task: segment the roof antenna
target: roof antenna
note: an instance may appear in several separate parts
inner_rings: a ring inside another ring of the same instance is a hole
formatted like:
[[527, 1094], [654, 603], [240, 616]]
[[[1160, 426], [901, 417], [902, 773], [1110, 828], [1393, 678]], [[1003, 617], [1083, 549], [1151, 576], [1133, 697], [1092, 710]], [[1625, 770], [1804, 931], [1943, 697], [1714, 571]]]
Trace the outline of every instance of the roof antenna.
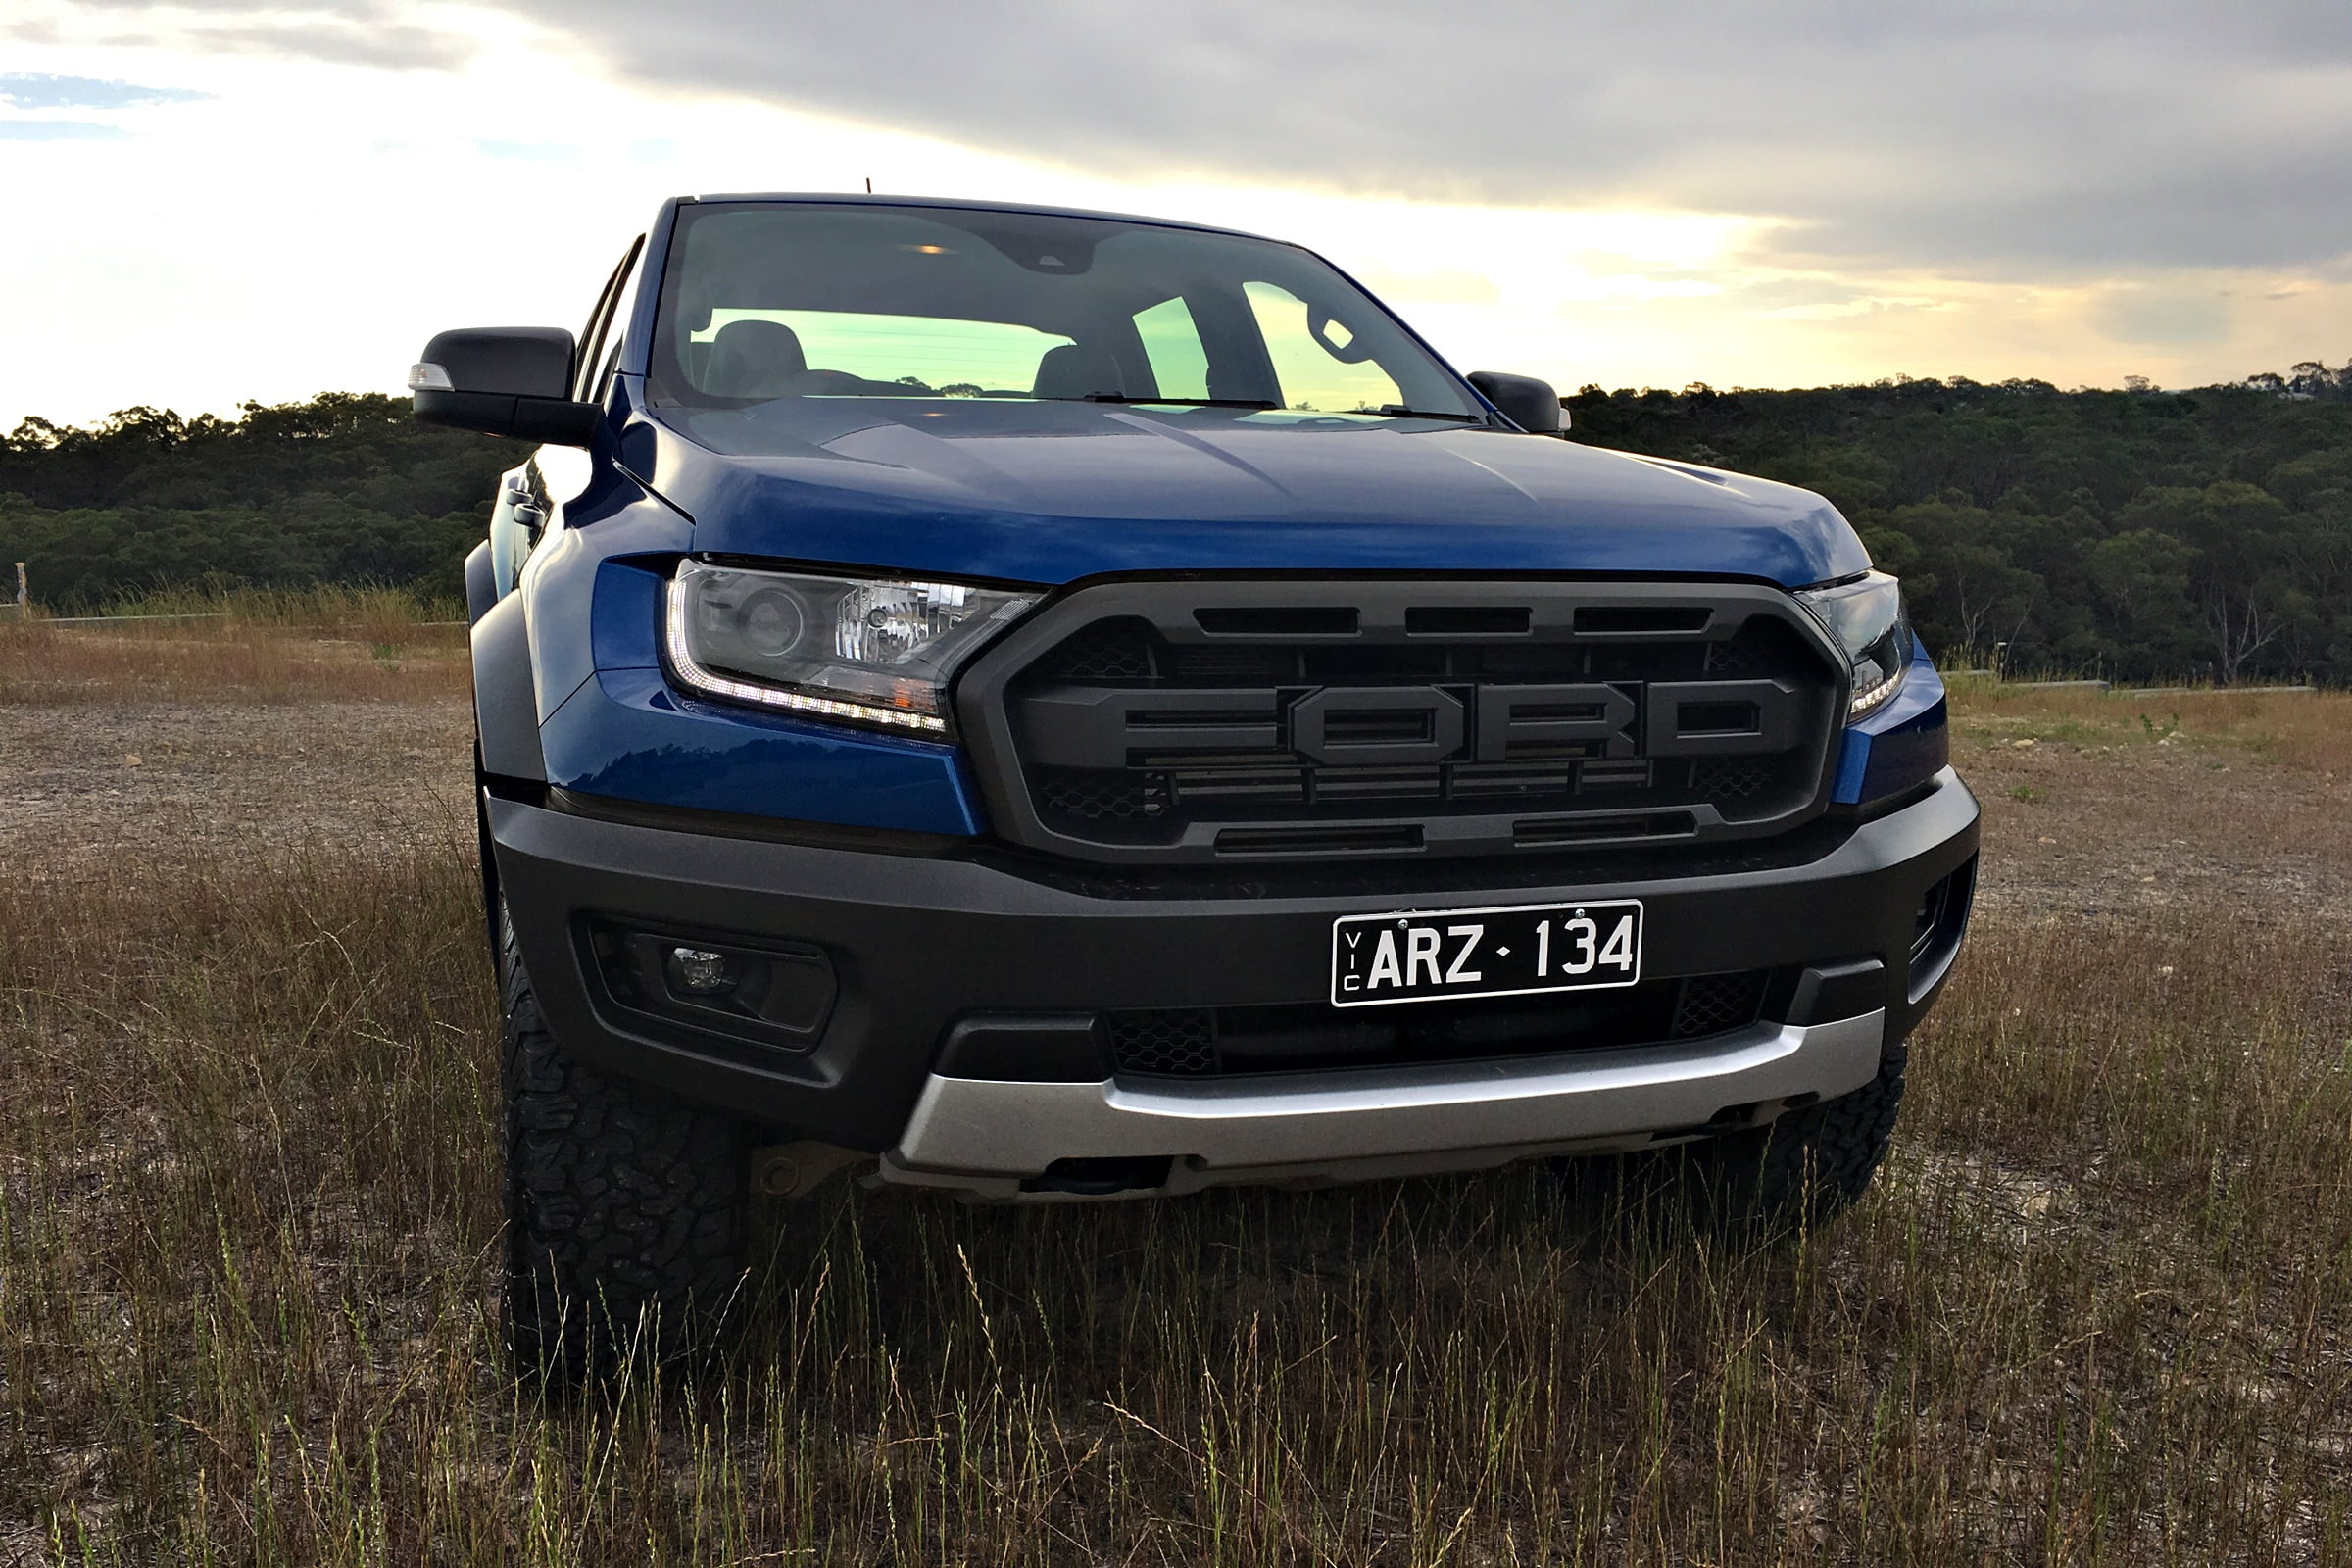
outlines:
[[872, 194], [872, 181], [870, 176], [866, 176], [864, 181], [865, 187], [865, 193]]

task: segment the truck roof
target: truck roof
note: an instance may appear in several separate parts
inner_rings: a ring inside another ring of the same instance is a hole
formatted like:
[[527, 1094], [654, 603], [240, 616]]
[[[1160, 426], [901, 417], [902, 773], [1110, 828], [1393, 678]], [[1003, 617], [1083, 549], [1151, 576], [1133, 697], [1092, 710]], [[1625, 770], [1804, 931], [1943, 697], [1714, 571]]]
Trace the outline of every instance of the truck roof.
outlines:
[[1106, 220], [1234, 236], [1282, 244], [1296, 243], [1245, 230], [1164, 218], [1086, 209], [960, 198], [822, 192], [728, 192], [678, 197], [682, 203], [796, 203], [943, 209]]

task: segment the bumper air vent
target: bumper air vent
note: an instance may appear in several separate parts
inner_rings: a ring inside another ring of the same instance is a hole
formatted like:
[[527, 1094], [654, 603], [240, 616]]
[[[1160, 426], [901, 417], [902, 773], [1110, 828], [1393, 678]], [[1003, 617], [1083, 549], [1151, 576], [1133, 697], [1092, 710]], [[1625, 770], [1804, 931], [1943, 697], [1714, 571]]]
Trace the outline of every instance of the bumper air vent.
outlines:
[[1650, 980], [1626, 990], [1541, 998], [1468, 999], [1346, 1013], [1322, 1004], [1113, 1011], [1102, 1017], [1115, 1073], [1126, 1076], [1207, 1078], [1502, 1058], [1656, 1044], [1716, 1034], [1756, 1023], [1775, 971], [1756, 970], [1676, 979]]

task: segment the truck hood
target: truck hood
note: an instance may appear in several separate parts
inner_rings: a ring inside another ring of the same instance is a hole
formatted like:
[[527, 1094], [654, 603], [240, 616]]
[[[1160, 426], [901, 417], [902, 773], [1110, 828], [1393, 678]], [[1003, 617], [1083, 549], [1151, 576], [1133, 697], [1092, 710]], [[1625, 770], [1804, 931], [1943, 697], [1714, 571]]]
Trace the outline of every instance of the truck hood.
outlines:
[[631, 416], [620, 435], [621, 464], [692, 518], [695, 551], [1046, 584], [1133, 571], [1325, 571], [1544, 572], [1744, 576], [1796, 587], [1867, 570], [1868, 556], [1847, 521], [1819, 495], [1773, 482], [1544, 438], [1440, 421], [1329, 418], [1279, 411], [1157, 410], [1058, 402], [793, 398], [734, 411], [662, 410]]

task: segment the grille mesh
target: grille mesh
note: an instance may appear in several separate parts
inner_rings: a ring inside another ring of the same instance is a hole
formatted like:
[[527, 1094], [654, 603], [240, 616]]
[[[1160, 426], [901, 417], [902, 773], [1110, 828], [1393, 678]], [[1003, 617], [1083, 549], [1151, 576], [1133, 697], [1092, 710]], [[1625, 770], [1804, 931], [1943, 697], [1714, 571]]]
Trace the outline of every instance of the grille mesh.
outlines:
[[1115, 618], [1095, 623], [1055, 648], [1047, 666], [1056, 678], [1078, 681], [1148, 681], [1153, 674], [1149, 625], [1129, 618]]
[[1740, 1028], [1754, 1021], [1761, 1007], [1769, 972], [1756, 970], [1691, 977], [1683, 981], [1672, 1029], [1676, 1038], [1690, 1038]]
[[1040, 808], [1052, 813], [1082, 821], [1146, 820], [1162, 815], [1168, 808], [1168, 790], [1164, 779], [1154, 775], [1069, 769], [1041, 770], [1036, 787]]
[[1156, 1075], [1208, 1075], [1217, 1071], [1214, 1013], [1206, 1008], [1114, 1011], [1104, 1015], [1114, 1068], [1122, 1072]]
[[1734, 677], [1754, 673], [1763, 667], [1763, 662], [1752, 645], [1741, 642], [1709, 644], [1705, 664], [1707, 674]]
[[1773, 769], [1768, 765], [1751, 758], [1700, 759], [1692, 764], [1692, 787], [1701, 796], [1710, 800], [1727, 802], [1747, 800], [1770, 788], [1774, 782]]
[[1635, 988], [1519, 999], [1460, 998], [1405, 1006], [1341, 1011], [1321, 1003], [1108, 1011], [1100, 1016], [1114, 1072], [1126, 1075], [1199, 1078], [1336, 1070], [1413, 1062], [1459, 1062], [1690, 1040], [1745, 1027], [1761, 1016], [1775, 970], [1754, 970], [1644, 982]]

